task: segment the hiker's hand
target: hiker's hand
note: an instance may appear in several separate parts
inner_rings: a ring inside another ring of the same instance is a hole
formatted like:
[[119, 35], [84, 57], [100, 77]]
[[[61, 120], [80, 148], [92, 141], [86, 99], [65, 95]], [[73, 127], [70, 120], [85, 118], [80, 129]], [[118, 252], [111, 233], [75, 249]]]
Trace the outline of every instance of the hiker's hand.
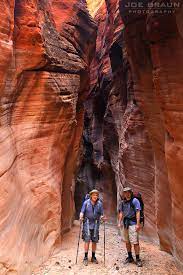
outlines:
[[84, 215], [81, 213], [80, 214], [80, 215], [79, 219], [81, 223], [84, 219]]
[[106, 216], [101, 216], [101, 219], [104, 223], [107, 219]]
[[140, 225], [137, 224], [136, 227], [136, 232], [139, 232], [141, 228]]
[[118, 229], [121, 229], [121, 222], [118, 222], [118, 226], [117, 224]]

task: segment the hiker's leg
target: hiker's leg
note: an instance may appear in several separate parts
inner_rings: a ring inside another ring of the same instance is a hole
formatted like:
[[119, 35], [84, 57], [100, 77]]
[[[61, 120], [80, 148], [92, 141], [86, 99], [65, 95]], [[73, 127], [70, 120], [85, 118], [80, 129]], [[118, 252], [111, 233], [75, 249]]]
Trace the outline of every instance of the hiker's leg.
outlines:
[[83, 226], [82, 238], [84, 241], [84, 247], [85, 255], [83, 261], [84, 265], [87, 266], [88, 264], [88, 254], [90, 242], [90, 235], [88, 234], [88, 230], [87, 223], [84, 223]]
[[90, 242], [86, 242], [84, 243], [84, 247], [85, 253], [84, 260], [87, 260], [88, 258], [88, 254]]
[[129, 238], [129, 230], [128, 229], [124, 229], [124, 233], [123, 231], [124, 235], [124, 239], [126, 246], [127, 251], [128, 253], [131, 252], [132, 246], [131, 248], [131, 244]]
[[131, 252], [132, 248], [132, 247], [130, 242], [126, 242], [126, 248], [128, 253]]
[[98, 264], [98, 261], [95, 254], [97, 246], [97, 243], [96, 242], [92, 242], [92, 255], [91, 262]]
[[97, 246], [98, 238], [94, 233], [96, 232], [93, 230], [91, 232], [92, 248], [92, 255], [91, 262], [98, 264], [98, 260], [96, 258], [95, 254]]
[[136, 257], [136, 262], [139, 267], [143, 266], [142, 265], [142, 263], [139, 256], [140, 252], [139, 239], [139, 234], [136, 230], [136, 226], [134, 225], [132, 226], [130, 226], [129, 235], [130, 240], [131, 242], [134, 246], [135, 253]]
[[126, 242], [126, 247], [128, 255], [129, 260], [130, 259], [133, 259], [132, 254], [132, 247], [130, 242]]
[[136, 225], [132, 225], [130, 226], [129, 227], [129, 237], [130, 243], [134, 245], [135, 254], [138, 255], [139, 255], [140, 251], [139, 242], [139, 234], [136, 230]]
[[96, 251], [97, 243], [93, 242], [92, 243], [92, 253], [95, 253]]
[[85, 241], [84, 246], [85, 253], [88, 253], [89, 249], [90, 242], [86, 242]]
[[90, 242], [84, 242], [84, 246], [85, 254], [83, 261], [84, 265], [87, 266], [88, 264], [88, 254], [89, 246]]
[[136, 256], [136, 263], [138, 267], [142, 267], [142, 262], [139, 255], [140, 253], [140, 249], [139, 242], [138, 244], [134, 244], [134, 248]]
[[139, 241], [139, 234], [136, 230], [136, 225], [130, 225], [129, 228], [129, 239], [130, 243], [134, 245], [134, 249], [135, 249], [135, 245], [137, 245], [138, 247]]
[[126, 247], [127, 253], [128, 253], [128, 257], [126, 259], [124, 263], [126, 264], [127, 263], [133, 262], [132, 252], [132, 248], [129, 238], [129, 229], [124, 228], [123, 235], [124, 235], [124, 239]]
[[138, 244], [134, 244], [134, 246], [135, 254], [138, 255], [140, 254], [140, 249], [139, 242]]
[[95, 230], [91, 230], [91, 232], [90, 230], [91, 234], [92, 248], [92, 256], [95, 256], [96, 249], [97, 247], [97, 243], [99, 239], [98, 235], [98, 231], [96, 232], [96, 236], [95, 234]]
[[92, 230], [91, 231], [92, 248], [92, 258], [96, 257], [95, 256], [96, 249], [97, 245], [97, 241], [98, 241], [94, 233], [96, 231]]

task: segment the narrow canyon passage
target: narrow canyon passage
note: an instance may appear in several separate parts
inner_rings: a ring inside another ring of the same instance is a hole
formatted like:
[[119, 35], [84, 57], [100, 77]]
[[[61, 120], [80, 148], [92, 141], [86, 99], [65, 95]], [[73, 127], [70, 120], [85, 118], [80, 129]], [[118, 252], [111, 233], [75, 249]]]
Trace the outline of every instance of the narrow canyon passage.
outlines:
[[[183, 83], [183, 4], [181, 0], [1, 0], [0, 9], [0, 195], [0, 275], [30, 275], [83, 274], [147, 274], [167, 275], [182, 274], [183, 270]], [[105, 214], [112, 225], [107, 225], [107, 262], [104, 268], [102, 262], [103, 248], [103, 230], [101, 226], [101, 239], [98, 252], [100, 264], [97, 268], [90, 264], [86, 269], [82, 265], [83, 247], [80, 247], [79, 264], [74, 265], [78, 232], [78, 218], [84, 196], [94, 188], [98, 188], [103, 201]], [[120, 247], [119, 238], [116, 226], [116, 216], [123, 188], [129, 186], [136, 192], [141, 192], [145, 206], [145, 225], [142, 237], [149, 242], [142, 241], [142, 257], [145, 265], [140, 272], [134, 265], [127, 267], [122, 266], [122, 259], [126, 256], [124, 247]]]

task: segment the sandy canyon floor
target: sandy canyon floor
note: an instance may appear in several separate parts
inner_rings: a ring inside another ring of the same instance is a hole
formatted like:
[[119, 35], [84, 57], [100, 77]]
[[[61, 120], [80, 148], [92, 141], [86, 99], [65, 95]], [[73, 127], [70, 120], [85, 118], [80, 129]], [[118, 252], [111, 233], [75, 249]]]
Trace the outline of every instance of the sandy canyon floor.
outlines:
[[99, 261], [98, 265], [90, 263], [86, 268], [82, 263], [83, 255], [83, 242], [81, 239], [80, 244], [78, 261], [78, 265], [75, 264], [76, 256], [77, 245], [79, 230], [79, 225], [76, 221], [75, 224], [70, 232], [65, 235], [62, 245], [62, 249], [58, 253], [53, 256], [41, 267], [32, 274], [35, 275], [73, 275], [77, 274], [94, 275], [132, 274], [133, 275], [137, 274], [148, 275], [179, 275], [183, 274], [183, 272], [179, 271], [176, 266], [172, 257], [168, 254], [159, 250], [157, 246], [147, 243], [149, 242], [141, 241], [141, 257], [143, 261], [143, 267], [139, 268], [134, 264], [124, 265], [123, 262], [126, 257], [126, 253], [124, 245], [121, 241], [121, 237], [119, 236], [118, 231], [116, 227], [111, 225], [106, 225], [106, 263], [104, 267], [103, 252], [104, 252], [103, 239], [103, 231], [104, 233], [103, 225], [101, 225], [100, 236], [100, 241], [98, 245], [98, 249], [96, 255]]

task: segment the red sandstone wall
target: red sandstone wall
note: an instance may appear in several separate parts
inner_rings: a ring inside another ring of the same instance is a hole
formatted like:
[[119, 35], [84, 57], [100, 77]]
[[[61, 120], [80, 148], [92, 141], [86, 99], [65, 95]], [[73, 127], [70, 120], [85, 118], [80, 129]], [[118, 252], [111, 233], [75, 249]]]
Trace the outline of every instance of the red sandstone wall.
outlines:
[[[119, 12], [118, 0], [106, 0], [95, 15], [98, 31], [96, 46], [96, 54], [89, 71], [89, 67], [95, 47], [95, 33], [96, 27], [86, 11], [84, 1], [75, 0], [63, 1], [30, 1], [24, 0], [8, 1], [2, 0], [0, 6], [1, 23], [0, 30], [0, 128], [0, 150], [1, 154], [0, 171], [1, 212], [0, 219], [0, 252], [1, 272], [7, 273], [30, 274], [32, 268], [46, 259], [60, 241], [60, 234], [71, 227], [74, 210], [74, 193], [75, 189], [74, 172], [79, 149], [84, 120], [83, 146], [80, 150], [85, 154], [80, 159], [80, 165], [77, 178], [77, 192], [82, 189], [83, 194], [96, 185], [103, 194], [106, 214], [113, 217], [116, 212], [116, 199], [125, 184], [129, 184], [135, 189], [143, 194], [146, 207], [146, 234], [155, 239], [158, 235], [161, 248], [173, 254], [179, 263], [183, 262], [182, 246], [183, 232], [182, 212], [183, 208], [182, 197], [182, 121], [183, 99], [182, 86], [183, 40], [182, 25], [182, 10], [177, 10], [176, 14], [167, 16], [129, 16], [121, 5], [120, 10], [125, 26], [124, 32]], [[83, 103], [89, 92], [90, 82], [90, 96], [86, 102], [84, 115]], [[123, 56], [115, 56], [116, 47]], [[81, 197], [75, 199], [81, 202]]]
[[99, 188], [104, 198], [104, 205], [105, 211], [109, 218], [116, 221], [116, 209], [123, 186], [127, 184], [133, 186], [135, 191], [140, 191], [144, 198], [146, 206], [146, 235], [151, 238], [157, 239], [155, 215], [154, 176], [154, 164], [152, 147], [147, 130], [144, 124], [144, 118], [140, 109], [134, 100], [134, 90], [131, 70], [126, 52], [126, 47], [124, 43], [124, 36], [123, 27], [119, 10], [119, 1], [105, 1], [94, 16], [98, 26], [96, 46], [96, 54], [91, 66], [91, 76], [90, 85], [91, 93], [85, 106], [85, 118], [84, 147], [88, 154], [83, 160], [78, 177], [78, 181], [86, 185], [85, 192], [95, 186]]
[[74, 170], [83, 126], [83, 100], [88, 93], [87, 85], [89, 81], [88, 68], [95, 45], [95, 33], [96, 27], [86, 10], [84, 1], [48, 1], [22, 0], [10, 1], [2, 0], [0, 6], [1, 23], [0, 30], [0, 97], [1, 101], [0, 110], [0, 150], [1, 154], [0, 169], [0, 191], [1, 195], [0, 204], [1, 213], [0, 218], [0, 261], [3, 274], [10, 274], [18, 270], [18, 274], [30, 274], [32, 268], [44, 261], [60, 241], [61, 231], [67, 230], [71, 227], [74, 210], [73, 194], [75, 185], [73, 179]]
[[182, 10], [178, 9], [170, 14], [159, 15], [155, 14], [143, 15], [129, 15], [129, 11], [123, 5], [128, 1], [121, 1], [121, 6], [120, 10], [125, 26], [125, 36], [128, 52], [133, 73], [135, 97], [144, 114], [146, 127], [147, 127], [154, 153], [155, 171], [155, 189], [156, 207], [157, 229], [161, 248], [173, 254], [180, 265], [183, 261], [182, 246], [183, 248], [183, 224], [182, 213], [183, 209], [181, 180], [182, 182], [182, 132], [183, 118], [182, 113], [183, 109], [182, 76], [183, 52], [182, 49], [183, 43], [181, 29], [182, 19], [181, 19]]

